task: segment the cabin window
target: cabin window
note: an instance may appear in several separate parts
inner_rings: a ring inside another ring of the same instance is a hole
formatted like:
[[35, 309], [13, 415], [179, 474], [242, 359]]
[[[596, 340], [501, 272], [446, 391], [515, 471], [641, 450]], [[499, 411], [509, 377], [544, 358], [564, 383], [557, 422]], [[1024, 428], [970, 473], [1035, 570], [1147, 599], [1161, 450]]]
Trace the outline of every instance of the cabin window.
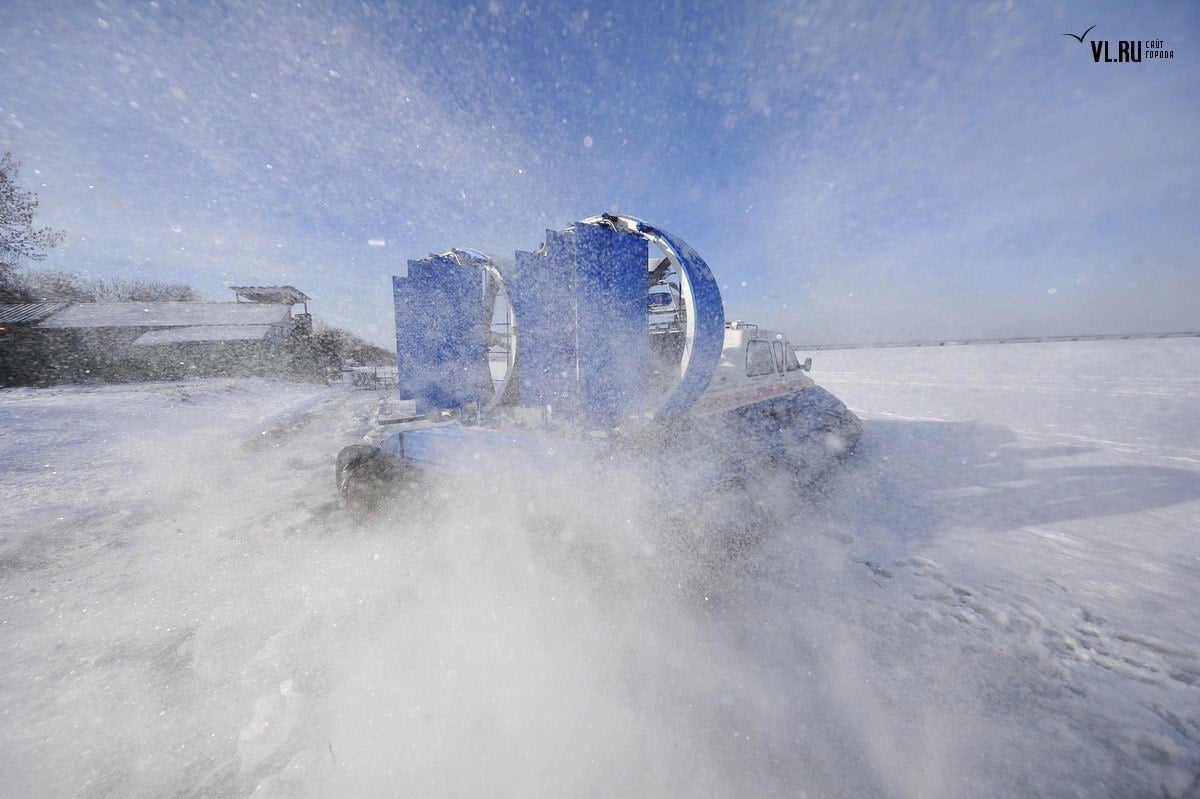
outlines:
[[790, 345], [785, 342], [786, 368], [787, 371], [801, 371], [801, 365], [796, 355], [795, 351]]
[[784, 371], [784, 363], [785, 359], [784, 354], [784, 344], [780, 341], [777, 340], [772, 343], [772, 347], [774, 355], [775, 365], [776, 371], [782, 374]]
[[753, 340], [746, 343], [746, 376], [751, 377], [769, 375], [775, 372], [775, 360], [769, 341]]

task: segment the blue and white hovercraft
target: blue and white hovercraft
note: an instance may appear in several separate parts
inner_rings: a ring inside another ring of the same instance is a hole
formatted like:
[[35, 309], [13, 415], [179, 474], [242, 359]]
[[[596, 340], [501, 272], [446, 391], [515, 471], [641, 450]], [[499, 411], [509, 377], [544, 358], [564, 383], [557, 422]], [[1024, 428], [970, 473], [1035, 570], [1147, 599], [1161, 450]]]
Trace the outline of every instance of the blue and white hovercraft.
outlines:
[[417, 471], [464, 464], [486, 452], [491, 460], [547, 469], [593, 460], [634, 457], [647, 467], [671, 472], [673, 489], [684, 496], [697, 496], [745, 479], [763, 469], [785, 469], [800, 482], [809, 482], [854, 448], [863, 427], [857, 417], [807, 375], [812, 359], [800, 362], [784, 334], [726, 319], [717, 283], [705, 261], [682, 240], [634, 217], [602, 214], [560, 231], [547, 231], [546, 243], [536, 252], [517, 252], [511, 261], [459, 249], [409, 262], [407, 276], [393, 278], [400, 396], [405, 413], [392, 421], [394, 432], [378, 445], [350, 445], [339, 454], [336, 473], [339, 490], [350, 506], [368, 509]]

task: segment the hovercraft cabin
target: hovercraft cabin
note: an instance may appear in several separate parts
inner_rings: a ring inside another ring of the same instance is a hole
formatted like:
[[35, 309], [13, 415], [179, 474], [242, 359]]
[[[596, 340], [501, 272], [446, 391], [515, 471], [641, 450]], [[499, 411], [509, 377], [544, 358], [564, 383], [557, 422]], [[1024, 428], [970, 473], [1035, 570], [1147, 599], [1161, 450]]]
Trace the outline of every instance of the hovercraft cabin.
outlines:
[[256, 287], [232, 287], [236, 301], [216, 303], [177, 302], [35, 303], [0, 305], [0, 386], [161, 380], [200, 376], [277, 375], [293, 370], [297, 345], [307, 340], [312, 331], [312, 319], [307, 307], [308, 296], [292, 286]]

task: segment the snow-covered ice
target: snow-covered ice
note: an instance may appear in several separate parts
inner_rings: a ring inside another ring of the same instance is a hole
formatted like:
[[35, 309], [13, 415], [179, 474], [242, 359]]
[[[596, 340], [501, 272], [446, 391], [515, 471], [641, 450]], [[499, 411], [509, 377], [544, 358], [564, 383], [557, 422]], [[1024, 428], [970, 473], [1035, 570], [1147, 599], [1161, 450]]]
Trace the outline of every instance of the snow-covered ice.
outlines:
[[744, 494], [712, 499], [679, 519], [638, 473], [528, 475], [514, 464], [446, 477], [364, 521], [337, 504], [331, 466], [339, 447], [376, 433], [380, 393], [253, 380], [0, 391], [0, 768], [7, 795], [566, 795], [1179, 796], [1196, 789], [1200, 746], [1200, 339], [814, 352], [814, 377], [865, 418], [861, 449], [819, 488], [801, 491], [776, 474]]

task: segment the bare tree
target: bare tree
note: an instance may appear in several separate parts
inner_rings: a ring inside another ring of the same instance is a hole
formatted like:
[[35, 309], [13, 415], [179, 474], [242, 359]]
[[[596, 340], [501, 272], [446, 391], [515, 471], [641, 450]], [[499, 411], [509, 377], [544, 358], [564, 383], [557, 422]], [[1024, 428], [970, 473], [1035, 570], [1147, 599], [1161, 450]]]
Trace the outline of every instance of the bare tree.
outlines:
[[46, 250], [58, 244], [63, 239], [63, 233], [46, 227], [33, 228], [33, 219], [38, 207], [38, 198], [34, 193], [20, 187], [16, 181], [21, 166], [8, 151], [0, 159], [0, 282], [5, 282], [24, 260], [39, 261], [46, 257]]
[[200, 302], [203, 297], [191, 286], [184, 284], [134, 278], [112, 278], [107, 280], [101, 279], [90, 281], [96, 302], [153, 302], [157, 301]]
[[73, 272], [58, 270], [30, 270], [10, 278], [10, 293], [21, 301], [34, 302], [57, 301], [78, 303], [87, 302], [144, 302], [167, 301], [198, 302], [202, 300], [201, 294], [192, 287], [184, 284], [133, 278], [88, 278]]

